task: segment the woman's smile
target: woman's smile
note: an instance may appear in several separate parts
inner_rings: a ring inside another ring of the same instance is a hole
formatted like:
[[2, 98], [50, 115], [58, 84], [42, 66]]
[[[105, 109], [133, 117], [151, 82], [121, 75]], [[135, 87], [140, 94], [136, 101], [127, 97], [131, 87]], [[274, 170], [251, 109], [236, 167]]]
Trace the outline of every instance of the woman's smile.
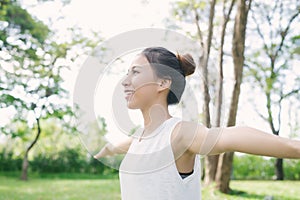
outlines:
[[126, 89], [124, 90], [125, 96], [125, 98], [127, 101], [130, 100], [135, 91], [134, 90]]

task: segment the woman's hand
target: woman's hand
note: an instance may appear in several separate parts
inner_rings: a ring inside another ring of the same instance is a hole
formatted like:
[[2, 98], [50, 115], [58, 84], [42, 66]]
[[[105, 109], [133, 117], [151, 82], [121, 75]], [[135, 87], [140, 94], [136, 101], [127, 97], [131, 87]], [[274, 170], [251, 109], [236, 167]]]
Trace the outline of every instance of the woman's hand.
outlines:
[[112, 143], [107, 143], [97, 154], [93, 156], [96, 159], [98, 159], [103, 157], [110, 156], [117, 154], [123, 154], [127, 153], [128, 150], [132, 142], [132, 138], [130, 137], [115, 145], [111, 144]]

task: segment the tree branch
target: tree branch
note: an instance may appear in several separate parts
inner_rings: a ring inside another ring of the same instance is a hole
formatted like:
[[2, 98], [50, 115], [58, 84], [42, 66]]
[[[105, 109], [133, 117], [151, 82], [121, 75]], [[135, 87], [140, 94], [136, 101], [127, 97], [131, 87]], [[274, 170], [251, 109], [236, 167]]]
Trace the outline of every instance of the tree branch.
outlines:
[[280, 102], [279, 104], [278, 107], [279, 105], [278, 118], [278, 133], [280, 131], [281, 123], [281, 116], [282, 106]]
[[265, 41], [266, 41], [265, 38], [262, 33], [259, 25], [257, 22], [256, 18], [255, 18], [254, 14], [252, 14], [252, 18], [255, 23], [257, 32], [258, 32], [258, 34], [261, 39], [263, 43], [263, 45], [267, 55], [269, 56], [267, 57], [271, 57], [270, 52], [269, 54], [269, 49]]
[[199, 15], [196, 8], [194, 8], [195, 18], [195, 23], [197, 28], [197, 32], [200, 40], [200, 45], [203, 49], [203, 38], [201, 29], [199, 23]]
[[246, 5], [246, 15], [248, 15], [248, 13], [251, 7], [252, 0], [248, 0], [248, 5]]
[[[246, 67], [247, 67], [251, 74], [258, 83], [261, 89], [262, 87], [262, 89], [266, 86], [264, 86], [261, 78], [256, 75], [253, 71], [254, 70], [250, 70], [252, 69], [250, 65], [246, 64], [243, 65]], [[256, 65], [257, 66], [259, 67], [259, 65], [257, 62]]]
[[281, 41], [279, 46], [275, 53], [274, 57], [276, 58], [278, 55], [278, 54], [282, 49], [286, 36], [289, 30], [292, 23], [300, 13], [300, 10], [298, 10], [298, 12], [293, 15], [290, 19], [286, 27], [282, 33], [281, 31]]
[[281, 101], [288, 97], [292, 95], [300, 92], [300, 88], [296, 89], [295, 89], [285, 94], [282, 94], [279, 101], [281, 104]]
[[287, 64], [289, 60], [287, 58], [282, 65], [279, 65], [281, 66], [277, 68], [279, 69], [275, 69], [274, 73], [277, 74], [279, 74], [280, 70], [284, 68], [283, 67]]
[[207, 60], [208, 60], [210, 53], [210, 48], [212, 39], [213, 31], [213, 23], [215, 11], [214, 12], [215, 8], [216, 0], [211, 0], [210, 8], [209, 23], [208, 35], [206, 44], [207, 48], [206, 53], [207, 51]]
[[34, 140], [27, 149], [26, 152], [27, 154], [30, 150], [35, 144], [38, 140], [41, 133], [40, 120], [40, 118], [36, 118], [37, 126], [37, 133]]
[[224, 20], [225, 18], [224, 23], [227, 24], [228, 23], [230, 16], [230, 15], [232, 11], [234, 3], [235, 5], [235, 0], [232, 0], [228, 10], [227, 14], [225, 14], [225, 1], [224, 4], [223, 10]]
[[271, 98], [270, 93], [266, 93], [267, 103], [266, 108], [267, 106], [268, 116], [268, 121], [273, 134], [275, 134], [279, 132], [275, 129], [273, 116], [272, 113]]
[[269, 122], [267, 117], [266, 117], [258, 111], [258, 110], [255, 104], [252, 102], [254, 109], [259, 116], [264, 120], [267, 122]]

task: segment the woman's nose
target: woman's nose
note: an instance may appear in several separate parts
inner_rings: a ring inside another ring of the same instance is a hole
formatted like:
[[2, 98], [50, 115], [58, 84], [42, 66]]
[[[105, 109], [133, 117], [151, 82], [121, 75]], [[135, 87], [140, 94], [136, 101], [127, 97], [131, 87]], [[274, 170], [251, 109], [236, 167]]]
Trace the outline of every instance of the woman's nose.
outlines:
[[124, 87], [128, 86], [130, 82], [129, 77], [130, 76], [125, 76], [123, 79], [122, 84]]

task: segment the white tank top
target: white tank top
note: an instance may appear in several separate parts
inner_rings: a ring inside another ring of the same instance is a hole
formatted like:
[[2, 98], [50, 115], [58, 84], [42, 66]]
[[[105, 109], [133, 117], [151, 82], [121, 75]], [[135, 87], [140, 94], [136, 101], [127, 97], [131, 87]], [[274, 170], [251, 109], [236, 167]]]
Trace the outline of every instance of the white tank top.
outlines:
[[[171, 145], [171, 134], [176, 124], [182, 120], [173, 117], [167, 120], [162, 124], [146, 138], [143, 138], [139, 143], [138, 137], [134, 137], [133, 141], [121, 164], [119, 172], [121, 191], [122, 200], [200, 200], [201, 196], [200, 179], [201, 179], [200, 160], [200, 154], [195, 156], [194, 172], [186, 178], [182, 179], [176, 167], [175, 161]], [[140, 135], [143, 129], [139, 129], [134, 136]]]

